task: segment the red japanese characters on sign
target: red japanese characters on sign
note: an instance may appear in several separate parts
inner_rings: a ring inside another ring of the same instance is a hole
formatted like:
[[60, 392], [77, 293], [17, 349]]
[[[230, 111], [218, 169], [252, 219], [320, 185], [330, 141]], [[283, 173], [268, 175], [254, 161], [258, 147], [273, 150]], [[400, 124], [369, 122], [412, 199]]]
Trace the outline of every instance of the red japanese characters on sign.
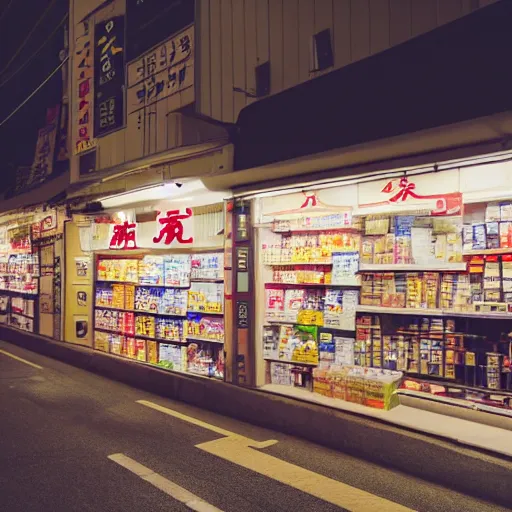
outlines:
[[380, 194], [388, 196], [385, 200], [373, 203], [361, 204], [360, 207], [371, 207], [383, 205], [388, 205], [409, 203], [419, 205], [424, 204], [431, 209], [431, 215], [441, 215], [445, 216], [454, 215], [460, 215], [462, 211], [462, 194], [457, 192], [434, 194], [418, 194], [416, 183], [409, 181], [407, 177], [403, 176], [402, 178], [389, 180], [386, 184], [380, 191]]
[[194, 240], [192, 236], [185, 238], [183, 221], [192, 217], [193, 211], [187, 207], [184, 214], [180, 214], [180, 210], [173, 210], [167, 211], [165, 216], [161, 216], [158, 220], [158, 222], [161, 226], [158, 236], [153, 238], [153, 243], [158, 244], [163, 241], [163, 245], [171, 245], [175, 240], [180, 244], [192, 244]]
[[76, 99], [74, 116], [75, 128], [74, 142], [76, 154], [89, 150], [95, 146], [95, 142], [93, 138], [93, 114], [92, 110], [93, 88], [93, 45], [92, 36], [88, 20], [79, 23], [75, 28], [76, 32], [74, 62], [74, 75], [76, 79], [75, 85], [77, 94]]
[[136, 223], [130, 223], [126, 221], [121, 224], [117, 224], [113, 226], [113, 234], [110, 241], [109, 246], [110, 249], [124, 250], [137, 249], [136, 236]]

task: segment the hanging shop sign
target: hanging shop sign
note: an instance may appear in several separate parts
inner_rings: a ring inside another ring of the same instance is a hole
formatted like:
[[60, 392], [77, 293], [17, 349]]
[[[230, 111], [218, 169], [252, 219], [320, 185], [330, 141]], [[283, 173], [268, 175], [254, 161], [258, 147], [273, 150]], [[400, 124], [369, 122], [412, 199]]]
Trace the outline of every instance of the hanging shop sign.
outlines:
[[73, 140], [75, 153], [78, 154], [91, 149], [97, 144], [93, 137], [93, 111], [92, 107], [94, 87], [93, 80], [94, 73], [93, 44], [89, 20], [84, 20], [75, 26], [75, 32], [78, 36], [75, 38], [74, 67], [74, 77], [76, 77], [76, 82], [74, 86], [76, 90], [74, 109], [74, 128], [73, 126], [74, 133]]
[[139, 223], [126, 221], [115, 224], [94, 223], [88, 228], [90, 233], [92, 250], [130, 250], [146, 248], [157, 249], [177, 248], [178, 247], [185, 248], [194, 245], [194, 218], [192, 209], [188, 208], [182, 210], [170, 210], [159, 214], [156, 221]]
[[358, 183], [358, 193], [359, 207], [362, 214], [366, 208], [370, 211], [375, 208], [386, 207], [390, 209], [405, 210], [412, 208], [430, 210], [430, 214], [434, 216], [439, 215], [445, 216], [456, 215], [461, 215], [463, 202], [462, 195], [459, 191], [459, 170], [455, 170], [409, 177], [405, 176], [398, 178], [379, 180], [372, 182]]
[[129, 114], [192, 86], [194, 82], [194, 50], [193, 45], [195, 28], [191, 27], [169, 39], [157, 47], [145, 54], [139, 59], [128, 65], [128, 77], [127, 110]]
[[95, 25], [94, 58], [94, 137], [100, 137], [118, 129], [124, 125], [124, 98], [123, 93], [125, 80], [124, 49], [124, 16], [116, 16], [101, 22]]

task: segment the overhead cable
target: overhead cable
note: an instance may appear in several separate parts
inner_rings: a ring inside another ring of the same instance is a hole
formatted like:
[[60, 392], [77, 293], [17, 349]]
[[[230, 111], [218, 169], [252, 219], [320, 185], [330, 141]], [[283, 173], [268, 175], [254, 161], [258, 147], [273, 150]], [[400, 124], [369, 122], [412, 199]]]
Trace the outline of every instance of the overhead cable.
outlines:
[[37, 28], [41, 23], [50, 10], [56, 2], [56, 0], [51, 0], [50, 4], [47, 7], [24, 40], [15, 52], [11, 58], [0, 72], [0, 75], [4, 74], [4, 73], [23, 49], [28, 42], [30, 38]]
[[69, 57], [66, 57], [50, 74], [30, 95], [3, 120], [0, 123], [0, 127], [4, 124], [20, 110], [39, 90], [58, 72], [67, 61], [68, 61]]

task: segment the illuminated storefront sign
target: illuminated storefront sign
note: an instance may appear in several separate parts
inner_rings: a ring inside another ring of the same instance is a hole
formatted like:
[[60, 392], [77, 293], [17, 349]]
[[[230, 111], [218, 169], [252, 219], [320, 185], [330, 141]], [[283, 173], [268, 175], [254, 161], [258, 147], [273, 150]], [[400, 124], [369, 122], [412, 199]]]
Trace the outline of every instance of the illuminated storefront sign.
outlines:
[[101, 224], [95, 225], [93, 229], [93, 241], [94, 249], [127, 250], [142, 248], [149, 248], [158, 249], [185, 246], [194, 244], [194, 219], [192, 209], [188, 208], [184, 210], [170, 210], [159, 214], [156, 221], [139, 223], [126, 221], [115, 224], [109, 224], [109, 239], [108, 247], [104, 247], [105, 239], [94, 234], [101, 230]]

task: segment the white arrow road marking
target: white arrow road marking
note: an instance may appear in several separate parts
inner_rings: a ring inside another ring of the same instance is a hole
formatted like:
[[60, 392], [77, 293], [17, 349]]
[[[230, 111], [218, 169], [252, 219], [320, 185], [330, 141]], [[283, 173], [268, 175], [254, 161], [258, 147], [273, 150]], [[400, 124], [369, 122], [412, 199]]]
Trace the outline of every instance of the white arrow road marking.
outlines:
[[38, 369], [42, 370], [44, 368], [43, 367], [19, 357], [4, 350], [0, 349], [0, 353], [5, 355], [25, 364], [35, 368]]
[[204, 428], [227, 437], [195, 445], [201, 450], [280, 482], [325, 501], [354, 512], [412, 512], [409, 508], [330, 478], [289, 463], [257, 450], [273, 445], [278, 442], [274, 440], [259, 442], [215, 426], [165, 407], [141, 399], [138, 403], [179, 419]]
[[138, 476], [143, 480], [151, 484], [176, 500], [184, 504], [193, 511], [200, 512], [222, 512], [221, 510], [208, 503], [192, 493], [160, 475], [154, 472], [149, 468], [121, 453], [109, 455], [108, 458]]

